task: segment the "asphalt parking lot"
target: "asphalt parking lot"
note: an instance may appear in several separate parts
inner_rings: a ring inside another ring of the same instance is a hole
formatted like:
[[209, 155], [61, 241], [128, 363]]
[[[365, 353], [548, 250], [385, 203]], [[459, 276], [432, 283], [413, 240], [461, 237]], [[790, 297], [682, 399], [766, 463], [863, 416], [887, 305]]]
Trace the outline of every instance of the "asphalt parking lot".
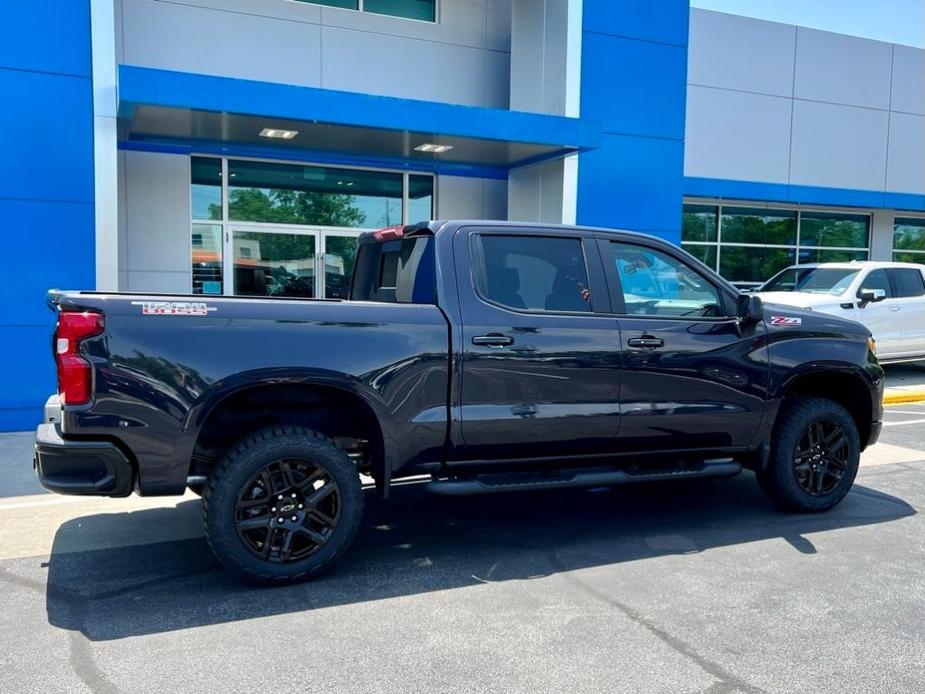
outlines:
[[192, 495], [178, 499], [75, 499], [43, 494], [32, 477], [28, 434], [0, 435], [0, 692], [301, 691], [388, 692], [922, 692], [925, 679], [925, 528], [925, 404], [889, 407], [881, 442], [864, 455], [856, 487], [837, 509], [820, 517], [779, 513], [764, 500], [748, 472], [732, 479], [694, 483], [455, 500], [426, 497], [418, 485], [398, 487], [388, 507], [370, 500], [362, 533], [348, 557], [319, 581], [289, 588], [257, 589], [238, 583], [218, 568], [199, 532], [199, 501]]

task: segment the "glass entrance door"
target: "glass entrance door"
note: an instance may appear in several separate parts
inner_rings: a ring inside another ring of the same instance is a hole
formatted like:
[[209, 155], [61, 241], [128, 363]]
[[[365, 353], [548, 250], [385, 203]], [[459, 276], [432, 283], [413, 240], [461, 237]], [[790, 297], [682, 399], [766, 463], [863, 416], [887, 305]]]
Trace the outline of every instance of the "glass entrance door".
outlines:
[[357, 252], [357, 240], [360, 232], [325, 231], [321, 233], [323, 263], [321, 289], [325, 298], [348, 298]]
[[232, 267], [227, 269], [227, 275], [233, 278], [232, 294], [250, 296], [271, 296], [316, 297], [318, 233], [314, 232], [292, 232], [288, 230], [268, 229], [233, 228], [230, 232], [228, 242], [231, 247], [225, 255]]
[[357, 251], [357, 239], [362, 230], [354, 231], [275, 227], [232, 227], [226, 239], [225, 248], [225, 275], [234, 279], [229, 293], [236, 295], [257, 296], [347, 298]]

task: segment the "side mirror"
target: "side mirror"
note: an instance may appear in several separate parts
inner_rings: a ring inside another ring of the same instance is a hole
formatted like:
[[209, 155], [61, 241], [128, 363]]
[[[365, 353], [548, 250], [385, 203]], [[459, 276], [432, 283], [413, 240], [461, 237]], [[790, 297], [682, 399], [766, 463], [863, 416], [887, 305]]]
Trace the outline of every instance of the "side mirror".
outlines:
[[860, 307], [862, 308], [869, 303], [875, 303], [884, 300], [886, 297], [886, 292], [882, 289], [866, 289], [862, 288], [858, 293], [858, 297], [860, 300]]
[[763, 320], [764, 316], [764, 309], [761, 297], [753, 294], [740, 294], [737, 305], [737, 318], [744, 321], [757, 322]]

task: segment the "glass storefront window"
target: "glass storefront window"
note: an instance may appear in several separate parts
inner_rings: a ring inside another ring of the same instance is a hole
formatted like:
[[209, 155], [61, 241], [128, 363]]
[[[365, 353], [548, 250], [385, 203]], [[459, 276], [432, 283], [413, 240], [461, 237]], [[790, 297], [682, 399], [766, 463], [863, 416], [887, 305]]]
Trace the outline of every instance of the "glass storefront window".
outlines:
[[899, 262], [921, 263], [925, 264], [925, 218], [896, 218], [894, 222], [893, 245], [893, 260]]
[[436, 0], [363, 0], [362, 10], [369, 12], [431, 22], [436, 21]]
[[349, 291], [354, 269], [358, 249], [356, 237], [326, 234], [325, 239], [324, 268], [324, 297], [329, 298], [337, 298], [344, 299], [348, 298]]
[[436, 22], [436, 0], [297, 0], [301, 2], [362, 11], [430, 22]]
[[221, 159], [204, 157], [191, 157], [191, 207], [193, 219], [202, 220], [221, 220], [222, 216], [221, 194], [222, 172]]
[[771, 209], [742, 205], [715, 205], [688, 203], [683, 206], [682, 225], [682, 245], [684, 249], [739, 286], [753, 286], [765, 281], [775, 272], [790, 263], [846, 262], [852, 260], [865, 260], [869, 257], [870, 215], [793, 209]]
[[228, 207], [229, 219], [237, 221], [363, 228], [373, 228], [390, 226], [402, 223], [402, 174], [398, 173], [345, 169], [317, 166], [288, 165], [268, 162], [228, 160], [229, 180]]
[[795, 261], [795, 249], [791, 248], [758, 247], [746, 246], [722, 245], [720, 253], [720, 264], [719, 271], [722, 276], [731, 282], [742, 285], [753, 285], [766, 280]]
[[856, 248], [868, 248], [870, 219], [869, 215], [853, 215], [837, 213], [802, 212], [800, 216], [800, 246]]
[[223, 294], [222, 259], [222, 226], [218, 224], [197, 224], [192, 225], [191, 243], [192, 277], [192, 293], [197, 294]]
[[753, 208], [740, 208], [723, 206], [721, 209], [722, 243], [738, 243], [780, 245], [796, 245], [797, 216], [796, 211]]
[[800, 247], [798, 256], [800, 264], [813, 263], [848, 262], [852, 260], [868, 260], [868, 251]]
[[701, 205], [684, 205], [682, 217], [682, 241], [717, 242], [717, 222], [718, 218], [717, 207]]
[[433, 220], [433, 194], [434, 178], [431, 176], [413, 175], [409, 175], [408, 195], [408, 224]]
[[316, 4], [340, 8], [346, 9], [359, 10], [359, 0], [298, 0], [299, 2], [303, 2], [311, 4]]
[[[359, 231], [431, 220], [434, 215], [435, 179], [432, 175], [246, 160], [191, 156], [191, 237], [192, 292], [207, 294], [239, 294], [265, 296], [321, 296], [331, 298], [347, 298], [357, 255], [357, 239]], [[318, 252], [324, 251], [323, 264], [318, 262]], [[223, 258], [232, 260], [224, 272]]]
[[701, 244], [694, 244], [682, 243], [683, 249], [699, 260], [708, 267], [714, 270], [716, 269], [717, 255], [717, 248], [715, 245]]

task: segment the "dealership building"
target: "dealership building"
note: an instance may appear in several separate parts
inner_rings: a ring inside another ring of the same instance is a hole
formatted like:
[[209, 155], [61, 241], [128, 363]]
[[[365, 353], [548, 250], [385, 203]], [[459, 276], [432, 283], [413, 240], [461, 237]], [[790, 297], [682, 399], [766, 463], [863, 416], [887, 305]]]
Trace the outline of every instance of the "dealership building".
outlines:
[[925, 262], [925, 50], [692, 8], [684, 0], [37, 0], [4, 6], [0, 52], [2, 211], [12, 293], [0, 326], [4, 347], [0, 431], [32, 428], [54, 383], [50, 338], [53, 317], [43, 301], [49, 287], [213, 295], [343, 296], [352, 270], [356, 235], [367, 229], [435, 218], [488, 218], [591, 225], [644, 231], [673, 241], [740, 286], [758, 283], [789, 263], [890, 258]]

